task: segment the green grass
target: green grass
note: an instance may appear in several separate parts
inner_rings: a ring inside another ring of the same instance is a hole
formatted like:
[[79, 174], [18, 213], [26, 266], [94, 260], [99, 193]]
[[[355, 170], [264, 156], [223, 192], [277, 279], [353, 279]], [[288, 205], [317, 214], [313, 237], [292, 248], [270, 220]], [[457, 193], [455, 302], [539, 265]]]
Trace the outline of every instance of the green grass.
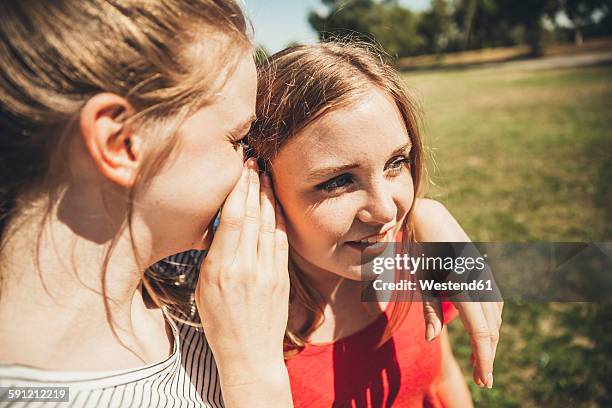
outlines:
[[[424, 115], [424, 137], [428, 152], [429, 186], [427, 195], [444, 203], [474, 241], [522, 242], [539, 241], [612, 241], [612, 66], [530, 71], [505, 68], [459, 71], [410, 73], [403, 75], [408, 87], [421, 103]], [[561, 304], [525, 304], [506, 301], [501, 339], [496, 360], [494, 390], [481, 390], [472, 384], [469, 363], [470, 348], [459, 322], [450, 326], [454, 351], [465, 372], [477, 406], [506, 407], [571, 406], [610, 406], [612, 402], [612, 330], [612, 314], [610, 305], [565, 303]]]
[[508, 70], [486, 70], [428, 74], [413, 74], [406, 77], [409, 86], [414, 89], [423, 105], [426, 143], [433, 155], [429, 168], [432, 181], [428, 195], [444, 202], [461, 221], [468, 234], [475, 240], [500, 241], [592, 241], [609, 239], [612, 235], [610, 220], [610, 169], [612, 165], [612, 70], [609, 66], [562, 70], [515, 72]]

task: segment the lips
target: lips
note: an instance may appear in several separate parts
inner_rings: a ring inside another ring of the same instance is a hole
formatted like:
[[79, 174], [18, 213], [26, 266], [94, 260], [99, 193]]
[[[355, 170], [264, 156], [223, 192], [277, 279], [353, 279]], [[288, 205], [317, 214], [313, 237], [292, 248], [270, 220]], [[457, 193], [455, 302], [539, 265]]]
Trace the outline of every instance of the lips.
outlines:
[[387, 236], [391, 234], [389, 234], [393, 229], [394, 228], [389, 228], [384, 231], [380, 233], [367, 236], [357, 240], [351, 241], [347, 241], [347, 243], [373, 244], [378, 243], [384, 240], [390, 238]]
[[393, 228], [390, 228], [385, 231], [381, 233], [373, 235], [367, 236], [358, 240], [352, 241], [348, 241], [345, 243], [348, 247], [358, 251], [364, 254], [367, 253], [372, 253], [372, 254], [384, 251], [388, 243], [392, 241], [393, 232]]

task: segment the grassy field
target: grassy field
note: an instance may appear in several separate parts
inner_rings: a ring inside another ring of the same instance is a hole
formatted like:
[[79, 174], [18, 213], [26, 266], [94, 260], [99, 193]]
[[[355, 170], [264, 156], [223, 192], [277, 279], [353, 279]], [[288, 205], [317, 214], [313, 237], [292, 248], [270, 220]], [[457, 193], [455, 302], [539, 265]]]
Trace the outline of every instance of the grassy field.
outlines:
[[[431, 181], [427, 195], [445, 203], [474, 241], [524, 242], [543, 241], [612, 241], [612, 66], [525, 71], [508, 67], [459, 71], [405, 73], [406, 82], [423, 107], [425, 141], [429, 151], [429, 170]], [[469, 382], [477, 406], [495, 407], [586, 406], [612, 406], [612, 311], [611, 306], [581, 303], [525, 304], [507, 301], [495, 370], [495, 386], [493, 390], [481, 390]], [[470, 379], [469, 355], [470, 348], [459, 322], [450, 326], [455, 354]]]
[[[475, 65], [486, 63], [504, 61], [529, 57], [530, 49], [528, 45], [517, 45], [509, 47], [501, 47], [435, 55], [424, 55], [404, 58], [398, 61], [398, 66], [403, 69], [420, 69]], [[586, 53], [608, 52], [612, 47], [612, 38], [601, 38], [597, 39], [590, 39], [579, 45], [573, 44], [545, 44], [543, 50], [544, 56], [574, 55]]]

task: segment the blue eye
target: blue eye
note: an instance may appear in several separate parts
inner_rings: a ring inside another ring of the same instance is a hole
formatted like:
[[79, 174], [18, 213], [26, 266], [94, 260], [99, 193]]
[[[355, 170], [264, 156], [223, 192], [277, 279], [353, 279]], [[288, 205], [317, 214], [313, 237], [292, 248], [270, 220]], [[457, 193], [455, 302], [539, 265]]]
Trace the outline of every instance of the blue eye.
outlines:
[[326, 191], [330, 192], [338, 189], [343, 187], [352, 182], [352, 176], [348, 174], [343, 174], [317, 186], [317, 189]]

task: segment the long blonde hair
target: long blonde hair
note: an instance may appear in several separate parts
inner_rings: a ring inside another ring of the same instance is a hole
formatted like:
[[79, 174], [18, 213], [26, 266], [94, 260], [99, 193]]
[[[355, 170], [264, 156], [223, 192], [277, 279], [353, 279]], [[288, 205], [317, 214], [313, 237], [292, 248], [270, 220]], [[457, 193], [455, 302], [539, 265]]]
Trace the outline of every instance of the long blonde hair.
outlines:
[[[384, 60], [383, 54], [371, 45], [347, 41], [338, 41], [309, 45], [294, 46], [275, 54], [258, 66], [259, 80], [257, 106], [257, 118], [249, 137], [249, 141], [264, 168], [271, 169], [271, 163], [285, 143], [320, 117], [333, 110], [348, 106], [374, 86], [386, 91], [394, 100], [404, 122], [413, 146], [410, 155], [410, 168], [415, 190], [415, 198], [419, 192], [424, 169], [424, 156], [419, 127], [419, 109], [403, 88], [401, 80], [396, 73]], [[323, 309], [322, 298], [290, 259], [290, 276], [291, 282], [290, 303], [298, 302], [308, 312], [304, 324], [297, 331], [288, 327], [285, 338], [285, 355], [290, 356], [303, 349], [307, 338], [323, 322]], [[405, 302], [396, 302], [383, 340], [388, 338], [407, 313]], [[414, 240], [412, 224], [414, 200], [403, 225], [403, 241], [407, 243]]]
[[[0, 254], [15, 227], [13, 220], [32, 193], [42, 190], [49, 195], [47, 218], [56, 200], [67, 170], [61, 159], [70, 130], [86, 101], [97, 93], [111, 92], [125, 98], [137, 113], [128, 120], [130, 126], [147, 128], [146, 148], [150, 151], [133, 187], [129, 192], [127, 220], [123, 227], [132, 230], [133, 197], [161, 167], [176, 145], [176, 129], [192, 111], [210, 102], [241, 56], [250, 50], [247, 22], [238, 4], [233, 0], [61, 0], [52, 1], [3, 0], [0, 4], [0, 239]], [[167, 282], [149, 270], [142, 278], [148, 294], [159, 306], [184, 306], [191, 301], [189, 292]], [[105, 276], [110, 254], [116, 243], [116, 238], [108, 245], [101, 277], [103, 294], [106, 286]], [[104, 295], [108, 319], [110, 320], [108, 301]]]

